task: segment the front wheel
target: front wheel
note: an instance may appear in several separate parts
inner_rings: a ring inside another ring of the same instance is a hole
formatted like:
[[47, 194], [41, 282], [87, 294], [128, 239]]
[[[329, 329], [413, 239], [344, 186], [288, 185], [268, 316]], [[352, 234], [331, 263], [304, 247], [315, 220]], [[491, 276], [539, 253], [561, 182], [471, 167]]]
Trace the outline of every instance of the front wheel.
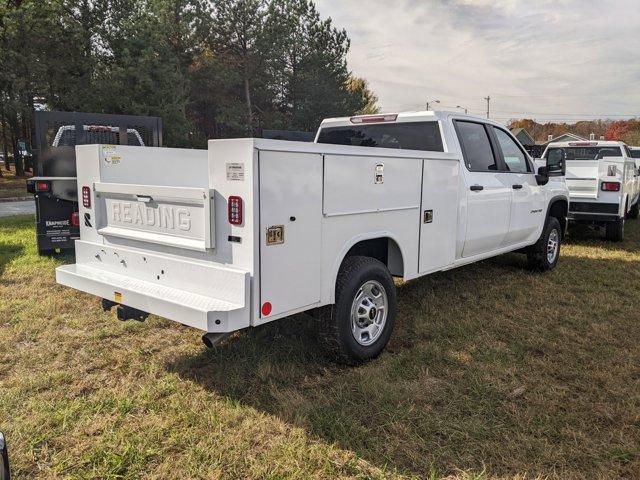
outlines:
[[537, 242], [530, 249], [527, 256], [530, 268], [540, 271], [547, 271], [553, 269], [559, 260], [562, 237], [560, 223], [555, 217], [548, 217], [546, 221], [542, 234]]
[[378, 356], [382, 351], [388, 342], [394, 327], [397, 305], [396, 290], [392, 277], [384, 264], [373, 258], [361, 256], [353, 256], [346, 258], [339, 272], [336, 287], [336, 302], [324, 316], [321, 336], [331, 355], [342, 363], [353, 365], [361, 364]]

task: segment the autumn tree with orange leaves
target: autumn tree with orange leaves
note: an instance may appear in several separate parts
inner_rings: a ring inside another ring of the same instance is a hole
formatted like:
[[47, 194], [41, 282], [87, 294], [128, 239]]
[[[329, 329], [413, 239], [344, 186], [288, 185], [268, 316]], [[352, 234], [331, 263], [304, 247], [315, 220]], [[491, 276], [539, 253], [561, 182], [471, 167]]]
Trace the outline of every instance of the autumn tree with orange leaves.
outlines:
[[618, 140], [623, 141], [629, 145], [636, 146], [640, 146], [640, 119], [631, 119], [629, 120], [625, 120], [613, 122], [606, 131], [605, 136], [605, 140]]

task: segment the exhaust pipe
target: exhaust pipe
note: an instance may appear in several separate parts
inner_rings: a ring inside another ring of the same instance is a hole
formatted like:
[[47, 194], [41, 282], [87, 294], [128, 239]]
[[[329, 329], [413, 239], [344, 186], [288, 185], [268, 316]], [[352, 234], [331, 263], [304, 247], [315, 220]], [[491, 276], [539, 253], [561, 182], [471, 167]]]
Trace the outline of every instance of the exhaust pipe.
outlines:
[[207, 333], [202, 336], [202, 340], [206, 347], [211, 349], [215, 347], [219, 343], [226, 338], [231, 335], [231, 332], [225, 332], [223, 333]]

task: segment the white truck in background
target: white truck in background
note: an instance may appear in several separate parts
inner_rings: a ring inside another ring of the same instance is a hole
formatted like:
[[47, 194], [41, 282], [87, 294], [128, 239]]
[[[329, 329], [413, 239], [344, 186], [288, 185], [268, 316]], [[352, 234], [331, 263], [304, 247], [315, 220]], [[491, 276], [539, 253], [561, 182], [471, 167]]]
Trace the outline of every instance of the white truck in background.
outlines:
[[629, 148], [624, 142], [616, 141], [573, 141], [550, 143], [543, 154], [543, 160], [551, 164], [561, 162], [566, 165], [566, 180], [570, 193], [569, 218], [571, 222], [586, 224], [605, 228], [605, 235], [608, 240], [620, 241], [624, 238], [625, 220], [638, 218], [640, 203], [640, 159], [634, 159]]
[[77, 147], [81, 225], [80, 240], [76, 241], [76, 263], [56, 268], [57, 282], [101, 297], [106, 310], [116, 306], [119, 319], [144, 319], [149, 312], [204, 331], [203, 340], [210, 347], [232, 332], [309, 310], [323, 312], [327, 345], [342, 362], [357, 364], [378, 356], [390, 338], [396, 315], [396, 290], [392, 276], [408, 280], [512, 251], [526, 252], [531, 268], [544, 271], [555, 267], [567, 221], [569, 195], [561, 163], [535, 169], [531, 158], [505, 127], [489, 120], [448, 112], [417, 112], [329, 119], [322, 122], [314, 143], [256, 139], [211, 140], [207, 151], [96, 145]]

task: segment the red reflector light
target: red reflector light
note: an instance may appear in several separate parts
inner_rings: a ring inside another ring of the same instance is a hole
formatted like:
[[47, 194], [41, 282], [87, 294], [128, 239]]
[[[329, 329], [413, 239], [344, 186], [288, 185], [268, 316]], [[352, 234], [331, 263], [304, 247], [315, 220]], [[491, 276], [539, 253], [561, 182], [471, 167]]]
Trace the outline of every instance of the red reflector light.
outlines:
[[386, 114], [384, 115], [375, 115], [359, 116], [355, 116], [350, 118], [351, 123], [357, 124], [366, 123], [392, 122], [397, 121], [397, 114]]
[[268, 316], [272, 311], [272, 304], [269, 302], [265, 302], [262, 306], [262, 307], [261, 311], [263, 316]]
[[238, 196], [230, 196], [228, 200], [228, 220], [230, 224], [235, 225], [241, 225], [243, 222], [243, 205], [242, 198]]
[[87, 186], [83, 186], [82, 189], [82, 203], [85, 208], [90, 208], [91, 206], [91, 191], [89, 187]]
[[49, 190], [50, 186], [49, 182], [43, 181], [37, 181], [35, 184], [35, 190], [39, 192], [45, 192]]
[[601, 187], [602, 191], [611, 191], [615, 192], [620, 191], [620, 183], [618, 182], [602, 182]]
[[77, 227], [79, 227], [80, 224], [79, 219], [79, 213], [77, 212], [73, 212], [71, 216], [71, 222], [72, 226]]

